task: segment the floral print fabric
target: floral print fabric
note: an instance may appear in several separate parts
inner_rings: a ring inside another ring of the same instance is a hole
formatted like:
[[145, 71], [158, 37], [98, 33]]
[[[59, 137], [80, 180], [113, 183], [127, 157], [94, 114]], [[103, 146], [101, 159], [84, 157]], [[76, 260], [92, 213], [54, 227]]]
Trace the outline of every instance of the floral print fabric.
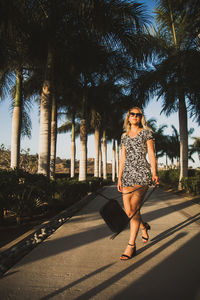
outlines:
[[132, 138], [127, 134], [123, 135], [121, 139], [121, 145], [123, 144], [126, 150], [126, 158], [123, 171], [122, 180], [122, 186], [124, 187], [138, 185], [150, 185], [152, 182], [151, 168], [146, 158], [147, 150], [147, 141], [153, 138], [153, 134], [150, 130], [142, 129], [136, 136]]

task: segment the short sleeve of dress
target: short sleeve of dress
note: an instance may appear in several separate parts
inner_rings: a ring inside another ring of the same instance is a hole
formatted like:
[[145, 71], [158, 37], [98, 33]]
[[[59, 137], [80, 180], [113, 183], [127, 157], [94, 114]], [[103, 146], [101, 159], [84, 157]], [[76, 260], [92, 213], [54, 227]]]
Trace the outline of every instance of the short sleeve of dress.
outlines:
[[154, 142], [154, 136], [152, 131], [148, 130], [146, 130], [146, 141], [147, 141], [152, 139]]
[[121, 139], [120, 147], [121, 149], [123, 144], [125, 147], [126, 141], [126, 135], [122, 134]]

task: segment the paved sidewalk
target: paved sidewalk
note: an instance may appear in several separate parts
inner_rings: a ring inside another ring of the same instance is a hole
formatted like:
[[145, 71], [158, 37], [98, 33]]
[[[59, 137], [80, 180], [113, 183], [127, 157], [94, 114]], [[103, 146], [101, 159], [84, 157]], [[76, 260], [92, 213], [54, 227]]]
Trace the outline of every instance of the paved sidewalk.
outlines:
[[[120, 261], [119, 258], [127, 244], [129, 232], [128, 228], [113, 240], [109, 239], [111, 233], [99, 215], [99, 208], [107, 201], [99, 195], [69, 220], [60, 227], [50, 236], [35, 248], [4, 274], [0, 281], [0, 299], [40, 300], [53, 299], [81, 300], [92, 299], [104, 300], [108, 299], [161, 300], [165, 299], [174, 300], [200, 300], [200, 205], [186, 199], [165, 191], [159, 188], [154, 193], [142, 209], [143, 219], [151, 224], [150, 239], [149, 245], [143, 246], [141, 239], [141, 232], [139, 232], [137, 240], [137, 256], [128, 261]], [[104, 187], [102, 192], [108, 197], [118, 197], [116, 186]]]

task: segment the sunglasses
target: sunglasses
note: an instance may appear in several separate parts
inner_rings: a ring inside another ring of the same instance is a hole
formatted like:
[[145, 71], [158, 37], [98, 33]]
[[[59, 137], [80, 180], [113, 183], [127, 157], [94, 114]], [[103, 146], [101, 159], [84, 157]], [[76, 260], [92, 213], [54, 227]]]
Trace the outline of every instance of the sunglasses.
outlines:
[[140, 117], [143, 115], [140, 113], [129, 112], [129, 115], [135, 117], [133, 116]]

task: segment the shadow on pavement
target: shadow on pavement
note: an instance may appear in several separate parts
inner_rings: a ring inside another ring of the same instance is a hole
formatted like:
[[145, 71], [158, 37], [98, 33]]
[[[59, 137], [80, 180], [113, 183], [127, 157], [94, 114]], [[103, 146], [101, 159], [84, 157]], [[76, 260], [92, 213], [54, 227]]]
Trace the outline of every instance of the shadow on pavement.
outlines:
[[[179, 300], [177, 299], [186, 300], [200, 300], [200, 257], [199, 253], [200, 243], [200, 235], [198, 234], [194, 237], [175, 252], [173, 253], [138, 280], [134, 282], [116, 296], [112, 297], [111, 300], [126, 299], [144, 299], [142, 300], [150, 299]], [[121, 274], [115, 275], [119, 277]], [[176, 238], [174, 240], [175, 243]]]
[[[145, 221], [151, 221], [166, 215], [173, 213], [174, 211], [178, 211], [194, 205], [194, 203], [192, 200], [188, 200], [181, 203], [176, 204], [167, 206], [168, 207], [162, 207], [156, 210], [150, 212], [144, 213], [142, 213], [142, 216], [144, 217]], [[167, 200], [180, 201], [180, 197], [169, 192], [162, 191], [156, 190], [149, 200], [145, 202], [144, 206], [148, 206], [155, 205], [155, 203], [161, 202], [161, 203], [166, 201], [164, 200]], [[98, 212], [101, 206], [103, 206], [106, 201], [103, 197], [99, 196], [98, 195], [98, 199], [95, 199], [97, 205], [93, 205], [88, 212], [88, 214], [91, 214], [95, 212]], [[115, 191], [113, 191], [113, 186], [112, 189], [112, 196], [113, 197], [109, 196], [110, 191], [109, 190], [110, 187], [107, 187], [107, 191], [105, 192], [101, 192], [101, 194], [104, 194], [111, 199], [117, 199], [122, 206], [123, 206], [122, 201], [122, 196], [120, 199], [118, 196], [119, 192]], [[142, 212], [142, 208], [141, 211]]]
[[[96, 286], [87, 292], [76, 298], [76, 300], [80, 300], [91, 299], [99, 293], [110, 286], [118, 281], [122, 278], [126, 276], [130, 273], [135, 270], [162, 251], [171, 245], [178, 240], [182, 238], [187, 234], [184, 233], [179, 233], [178, 235], [171, 240], [167, 242], [151, 253], [135, 263], [133, 259], [133, 264], [124, 270], [118, 273], [111, 277], [107, 280]], [[129, 298], [130, 299], [138, 299], [140, 298], [135, 298], [135, 294], [133, 290]], [[123, 295], [122, 295], [118, 298], [121, 299], [129, 299]], [[154, 282], [155, 280], [155, 275], [154, 277]]]
[[200, 220], [200, 213], [199, 213], [195, 215], [190, 217], [182, 222], [166, 230], [155, 237], [150, 240], [152, 241], [159, 240], [173, 234], [179, 230], [180, 230], [191, 224]]
[[67, 235], [61, 238], [60, 238], [53, 240], [48, 240], [47, 239], [45, 243], [40, 244], [40, 251], [35, 251], [35, 254], [31, 256], [25, 256], [23, 260], [23, 261], [20, 262], [20, 265], [24, 265], [32, 262], [41, 260], [47, 257], [50, 257], [58, 254], [59, 253], [65, 252], [75, 248], [90, 244], [91, 243], [95, 242], [97, 240], [102, 239], [111, 235], [111, 233], [105, 224], [100, 226], [96, 226], [89, 230], [87, 230], [77, 233], [71, 235]]
[[40, 299], [40, 300], [44, 300], [51, 299], [51, 298], [60, 294], [66, 290], [73, 287], [73, 286], [77, 285], [83, 281], [91, 277], [97, 275], [95, 274], [99, 274], [99, 273], [104, 271], [113, 265], [115, 263], [110, 263], [112, 264], [109, 264], [96, 270], [77, 280], [72, 283], [71, 283], [64, 287]]
[[[78, 247], [83, 246], [112, 235], [112, 233], [108, 227], [104, 223], [102, 224], [85, 230], [71, 235], [67, 235], [61, 238], [53, 240], [46, 240], [45, 244], [48, 243], [48, 253], [45, 248], [41, 243], [40, 250], [35, 255], [21, 261], [21, 264], [25, 264], [58, 254], [59, 253], [65, 252]], [[142, 252], [147, 248], [151, 247], [160, 241], [170, 236], [189, 225], [195, 222], [200, 220], [200, 213], [197, 214], [188, 218], [182, 222], [174, 226], [159, 234], [151, 240], [151, 242], [143, 248], [137, 251]], [[191, 204], [182, 203], [168, 207], [161, 208], [155, 211], [144, 214], [142, 216], [149, 221], [171, 213], [175, 210], [181, 209]], [[68, 222], [72, 222], [79, 221], [84, 222], [84, 218], [81, 218], [81, 216], [76, 216], [73, 220], [73, 218]], [[85, 218], [90, 221], [94, 220], [95, 216], [93, 216], [92, 220], [88, 219], [88, 214]], [[96, 215], [96, 220], [100, 218], [99, 214], [98, 217]]]
[[174, 212], [175, 211], [179, 211], [183, 209], [191, 206], [195, 204], [190, 200], [185, 202], [173, 205], [167, 206], [169, 207], [160, 208], [156, 210], [150, 212], [144, 213], [142, 213], [143, 218], [144, 216], [145, 222], [146, 220], [149, 221], [154, 220], [161, 217], [165, 216]]

